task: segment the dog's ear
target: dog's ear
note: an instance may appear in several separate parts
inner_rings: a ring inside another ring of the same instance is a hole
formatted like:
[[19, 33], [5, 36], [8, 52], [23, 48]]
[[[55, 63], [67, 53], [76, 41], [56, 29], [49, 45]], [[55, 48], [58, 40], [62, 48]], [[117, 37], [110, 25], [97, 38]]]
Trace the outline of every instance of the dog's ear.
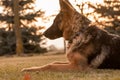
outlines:
[[69, 4], [69, 7], [70, 5], [72, 9], [73, 8], [75, 10], [74, 8], [68, 0], [64, 0]]
[[72, 6], [68, 0], [59, 0], [60, 4], [60, 9], [63, 13], [64, 12], [68, 14], [72, 14], [75, 10], [73, 6]]

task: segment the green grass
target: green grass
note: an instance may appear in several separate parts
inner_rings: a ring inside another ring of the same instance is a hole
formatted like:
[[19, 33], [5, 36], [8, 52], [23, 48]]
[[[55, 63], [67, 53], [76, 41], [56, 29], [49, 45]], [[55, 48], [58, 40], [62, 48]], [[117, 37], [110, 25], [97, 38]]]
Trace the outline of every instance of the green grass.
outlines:
[[[39, 66], [49, 63], [53, 61], [66, 61], [66, 59], [64, 55], [38, 55], [40, 56], [26, 57], [11, 57], [13, 58], [0, 57], [0, 80], [24, 80], [23, 78], [25, 73], [22, 73], [21, 70], [22, 68], [34, 66]], [[120, 70], [92, 70], [94, 71], [84, 72], [47, 72], [49, 71], [41, 72], [35, 72], [29, 73], [31, 77], [31, 80], [120, 80]]]

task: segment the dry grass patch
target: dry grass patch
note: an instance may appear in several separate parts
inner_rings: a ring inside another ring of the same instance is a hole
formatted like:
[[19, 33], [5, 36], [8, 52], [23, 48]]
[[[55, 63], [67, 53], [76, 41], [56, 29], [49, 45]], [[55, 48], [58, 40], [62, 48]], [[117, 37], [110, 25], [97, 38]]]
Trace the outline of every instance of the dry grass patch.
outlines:
[[[0, 80], [23, 80], [23, 77], [25, 73], [22, 73], [20, 72], [22, 68], [27, 67], [35, 66], [39, 66], [55, 61], [66, 61], [66, 59], [64, 55], [38, 55], [40, 56], [26, 57], [14, 57], [10, 58], [2, 57], [0, 59]], [[29, 73], [31, 77], [31, 80], [120, 80], [120, 71], [118, 70], [93, 70], [95, 71], [83, 72], [46, 72], [48, 71], [44, 72], [35, 72]]]

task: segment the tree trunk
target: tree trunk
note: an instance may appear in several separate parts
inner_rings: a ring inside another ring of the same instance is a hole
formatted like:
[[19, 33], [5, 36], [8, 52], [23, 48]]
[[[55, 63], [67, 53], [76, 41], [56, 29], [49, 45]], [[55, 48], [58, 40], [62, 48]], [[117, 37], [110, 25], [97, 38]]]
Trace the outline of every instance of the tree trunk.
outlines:
[[23, 55], [24, 52], [23, 47], [22, 37], [20, 29], [20, 25], [19, 14], [19, 0], [13, 0], [14, 8], [13, 7], [14, 17], [14, 28], [16, 39], [16, 54], [19, 56]]

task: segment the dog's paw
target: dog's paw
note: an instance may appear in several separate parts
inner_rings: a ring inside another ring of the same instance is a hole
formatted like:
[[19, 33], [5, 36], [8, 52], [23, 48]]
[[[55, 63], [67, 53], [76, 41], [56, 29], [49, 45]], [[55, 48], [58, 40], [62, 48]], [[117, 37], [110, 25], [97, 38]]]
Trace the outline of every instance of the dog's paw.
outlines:
[[20, 71], [23, 72], [27, 72], [31, 70], [27, 68], [26, 68], [24, 68]]

